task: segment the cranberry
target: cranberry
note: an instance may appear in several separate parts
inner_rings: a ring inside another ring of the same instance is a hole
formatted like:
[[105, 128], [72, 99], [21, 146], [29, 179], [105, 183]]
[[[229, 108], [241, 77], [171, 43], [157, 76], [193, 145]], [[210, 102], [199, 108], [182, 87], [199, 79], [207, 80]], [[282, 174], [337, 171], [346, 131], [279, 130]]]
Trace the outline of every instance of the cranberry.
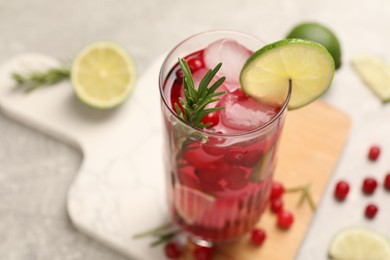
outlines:
[[237, 151], [233, 151], [231, 152], [226, 154], [224, 158], [226, 162], [230, 163], [231, 164], [241, 165], [244, 159], [244, 154], [241, 152]]
[[184, 74], [181, 68], [180, 67], [177, 71], [176, 69], [176, 76], [178, 79], [182, 79], [184, 76]]
[[280, 228], [287, 229], [292, 225], [294, 221], [294, 217], [292, 213], [288, 211], [284, 210], [283, 210], [279, 212], [277, 216], [277, 224]]
[[175, 259], [179, 257], [180, 257], [181, 253], [181, 249], [179, 245], [173, 242], [169, 242], [171, 243], [167, 243], [165, 247], [165, 253], [167, 257], [171, 259]]
[[390, 171], [385, 177], [384, 184], [384, 188], [389, 191], [390, 191]]
[[381, 150], [379, 146], [375, 145], [374, 145], [370, 147], [368, 155], [368, 158], [373, 161], [377, 160], [380, 154]]
[[372, 194], [375, 190], [377, 186], [377, 182], [374, 178], [368, 177], [366, 178], [365, 178], [363, 182], [362, 189], [364, 193], [369, 195]]
[[195, 260], [211, 260], [212, 258], [213, 252], [211, 247], [197, 246], [196, 246], [194, 250], [194, 254]]
[[271, 200], [274, 199], [279, 198], [283, 195], [284, 191], [284, 186], [279, 182], [274, 181], [273, 183], [272, 181], [271, 190], [271, 196], [270, 194]]
[[346, 181], [340, 180], [342, 181], [337, 182], [334, 192], [335, 197], [339, 200], [341, 201], [345, 199], [348, 193], [350, 188], [348, 183]]
[[211, 128], [215, 126], [219, 123], [219, 113], [217, 113], [218, 111], [207, 114], [204, 118], [203, 118], [201, 122], [204, 124], [208, 124], [210, 125], [205, 128]]
[[275, 213], [277, 213], [283, 209], [283, 204], [284, 206], [283, 200], [282, 202], [281, 198], [277, 198], [272, 200], [271, 201], [271, 211]]
[[191, 71], [192, 72], [193, 72], [200, 68], [204, 67], [203, 61], [202, 61], [199, 56], [199, 58], [193, 58], [188, 60], [187, 63]]
[[374, 204], [370, 203], [372, 204], [368, 204], [365, 210], [365, 216], [370, 219], [374, 218], [377, 213], [378, 209], [378, 207]]
[[242, 168], [236, 167], [230, 167], [225, 173], [225, 179], [227, 182], [227, 183], [226, 187], [230, 189], [237, 190], [244, 188], [247, 184], [248, 183], [248, 179], [246, 177], [246, 172]]
[[264, 242], [266, 238], [266, 234], [264, 230], [262, 229], [257, 228], [253, 230], [252, 229], [251, 236], [251, 242], [256, 245], [262, 245]]
[[244, 159], [242, 164], [247, 167], [253, 167], [258, 163], [262, 156], [262, 153], [256, 150], [254, 151], [250, 151], [244, 154]]
[[[217, 156], [221, 156], [225, 154], [226, 154], [226, 147], [223, 147], [222, 145], [225, 141], [225, 140], [222, 136], [221, 138], [215, 137], [209, 137], [208, 141], [206, 143], [202, 144], [202, 148], [207, 154]], [[220, 134], [222, 134], [222, 132], [217, 132]]]

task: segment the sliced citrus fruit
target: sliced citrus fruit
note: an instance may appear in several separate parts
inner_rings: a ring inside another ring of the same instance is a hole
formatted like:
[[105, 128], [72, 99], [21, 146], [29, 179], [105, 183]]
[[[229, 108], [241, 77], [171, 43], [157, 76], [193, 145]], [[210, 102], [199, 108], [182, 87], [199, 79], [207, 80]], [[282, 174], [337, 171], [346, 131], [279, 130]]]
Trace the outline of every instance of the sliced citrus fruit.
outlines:
[[267, 103], [274, 103], [279, 105], [285, 101], [290, 82], [292, 86], [292, 90], [288, 108], [295, 109], [308, 104], [322, 95], [329, 87], [332, 81], [335, 69], [334, 60], [325, 47], [317, 43], [311, 41], [299, 39], [285, 39], [265, 46], [256, 52], [248, 59], [243, 68], [240, 75], [240, 80], [242, 88], [246, 94]]
[[98, 42], [87, 46], [78, 53], [72, 65], [71, 72], [71, 78], [72, 84], [77, 95], [81, 101], [95, 108], [106, 109], [114, 107], [124, 102], [132, 90], [136, 76], [135, 66], [133, 60], [123, 48], [116, 44], [109, 42]]
[[305, 22], [297, 25], [289, 32], [286, 38], [297, 38], [301, 39], [310, 40], [321, 44], [327, 49], [334, 59], [336, 67], [336, 69], [340, 67], [341, 63], [341, 49], [339, 41], [336, 36], [329, 28], [322, 24], [314, 22]]
[[388, 239], [380, 234], [370, 229], [365, 228], [361, 227], [349, 227], [338, 232], [333, 238], [330, 245], [328, 253], [329, 259], [336, 260], [381, 260], [390, 259], [390, 243]]
[[379, 58], [374, 56], [360, 56], [352, 59], [351, 62], [353, 67], [356, 71], [360, 77], [365, 83], [374, 93], [378, 97], [384, 102], [390, 101], [390, 64]]
[[178, 184], [174, 185], [174, 192], [173, 196], [174, 204], [175, 208], [178, 213], [185, 221], [188, 224], [200, 223], [206, 212], [212, 210], [215, 204], [216, 200], [214, 197], [192, 188]]

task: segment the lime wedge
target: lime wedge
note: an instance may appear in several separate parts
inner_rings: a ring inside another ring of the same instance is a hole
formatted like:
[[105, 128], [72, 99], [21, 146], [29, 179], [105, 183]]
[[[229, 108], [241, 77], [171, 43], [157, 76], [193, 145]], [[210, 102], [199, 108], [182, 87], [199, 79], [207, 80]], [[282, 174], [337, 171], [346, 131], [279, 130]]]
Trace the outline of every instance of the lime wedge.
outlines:
[[351, 60], [351, 64], [356, 71], [360, 77], [366, 84], [374, 93], [378, 97], [384, 102], [390, 101], [390, 64], [381, 59], [377, 57], [371, 56], [359, 56], [361, 57], [356, 57]]
[[78, 53], [72, 65], [71, 72], [71, 80], [75, 91], [80, 100], [86, 104], [96, 108], [103, 109], [113, 108], [124, 102], [132, 90], [136, 76], [135, 66], [133, 60], [123, 48], [116, 44], [109, 42], [98, 42], [87, 46]]
[[318, 98], [328, 89], [332, 81], [335, 69], [334, 60], [325, 47], [317, 43], [311, 41], [299, 39], [286, 39], [265, 46], [256, 52], [248, 59], [243, 68], [240, 75], [240, 79], [241, 85], [245, 93], [254, 98], [267, 103], [282, 104], [286, 98], [289, 82], [291, 80], [292, 87], [292, 91], [288, 109], [295, 109], [306, 105]]
[[344, 229], [337, 233], [332, 240], [328, 253], [330, 259], [337, 260], [381, 260], [390, 259], [390, 245], [389, 240], [380, 234], [372, 230], [366, 228], [358, 227], [350, 227], [345, 229]]

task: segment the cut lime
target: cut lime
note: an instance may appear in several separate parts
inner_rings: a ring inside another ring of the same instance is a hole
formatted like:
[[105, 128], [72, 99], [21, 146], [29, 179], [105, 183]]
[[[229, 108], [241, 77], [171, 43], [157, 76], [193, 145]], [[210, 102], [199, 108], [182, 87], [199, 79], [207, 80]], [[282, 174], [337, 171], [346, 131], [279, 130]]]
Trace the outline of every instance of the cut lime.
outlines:
[[98, 42], [87, 46], [78, 53], [72, 65], [71, 72], [71, 76], [72, 84], [77, 95], [82, 102], [95, 108], [106, 109], [114, 107], [124, 102], [132, 90], [136, 76], [135, 66], [133, 60], [123, 48], [116, 44], [109, 42]]
[[335, 63], [336, 69], [340, 67], [341, 63], [341, 51], [340, 44], [336, 36], [330, 29], [323, 25], [318, 23], [312, 22], [307, 22], [296, 25], [289, 33], [286, 38], [295, 38], [304, 39], [316, 42], [322, 45], [327, 49], [334, 59]]
[[372, 230], [366, 228], [358, 227], [349, 227], [338, 232], [334, 237], [331, 242], [328, 253], [330, 259], [335, 260], [390, 260], [390, 245], [389, 240], [380, 234]]
[[174, 204], [177, 211], [180, 216], [184, 219], [187, 224], [199, 224], [203, 221], [205, 213], [206, 213], [212, 210], [215, 204], [216, 200], [215, 198], [200, 191], [178, 184], [174, 185]]
[[360, 77], [373, 92], [384, 102], [390, 101], [390, 64], [381, 59], [377, 57], [371, 56], [362, 56], [353, 58], [351, 62], [354, 68]]
[[292, 85], [292, 91], [288, 109], [295, 109], [308, 104], [322, 95], [329, 87], [333, 78], [335, 68], [333, 59], [325, 47], [317, 43], [300, 39], [286, 39], [265, 46], [256, 52], [248, 59], [241, 72], [240, 79], [241, 85], [245, 93], [264, 102], [279, 104], [285, 100], [290, 80]]

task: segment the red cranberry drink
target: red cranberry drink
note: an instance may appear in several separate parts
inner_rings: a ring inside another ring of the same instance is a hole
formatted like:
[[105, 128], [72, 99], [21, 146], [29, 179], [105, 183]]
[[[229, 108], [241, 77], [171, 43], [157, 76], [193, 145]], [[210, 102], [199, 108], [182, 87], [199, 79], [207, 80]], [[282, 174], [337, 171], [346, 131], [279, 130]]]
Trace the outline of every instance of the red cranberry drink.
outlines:
[[[227, 32], [210, 32], [194, 36], [183, 42], [170, 53], [163, 66], [160, 77], [160, 86], [162, 97], [162, 107], [165, 123], [165, 148], [164, 152], [168, 183], [170, 209], [175, 222], [194, 237], [211, 241], [227, 240], [239, 237], [253, 228], [265, 207], [275, 165], [275, 156], [289, 97], [287, 90], [283, 99], [270, 103], [262, 103], [244, 94], [239, 81], [240, 72], [244, 64], [253, 52], [263, 45], [259, 40], [241, 33]], [[199, 129], [182, 120], [177, 114], [185, 112], [179, 99], [185, 100], [184, 73], [178, 62], [178, 57], [185, 59], [191, 72], [195, 88], [197, 88], [208, 71], [214, 69], [219, 62], [223, 64], [211, 81], [210, 85], [223, 77], [227, 77], [215, 92], [222, 92], [216, 99], [204, 108], [220, 108], [203, 116], [201, 121], [206, 127]]]

